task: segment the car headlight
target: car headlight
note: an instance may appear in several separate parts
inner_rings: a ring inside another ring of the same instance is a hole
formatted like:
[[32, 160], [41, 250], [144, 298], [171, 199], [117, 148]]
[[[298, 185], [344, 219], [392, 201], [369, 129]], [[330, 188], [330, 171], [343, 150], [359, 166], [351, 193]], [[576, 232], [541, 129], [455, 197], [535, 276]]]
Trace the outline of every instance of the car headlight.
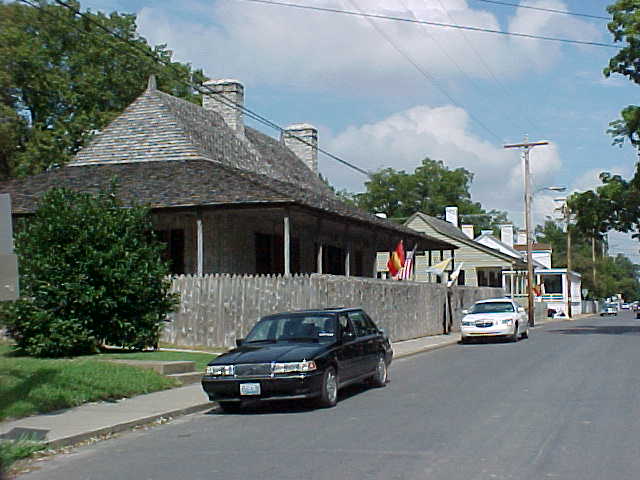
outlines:
[[313, 361], [304, 361], [300, 362], [272, 363], [272, 371], [274, 374], [278, 374], [298, 372], [308, 372], [313, 371], [317, 369], [316, 363]]
[[462, 326], [473, 326], [474, 324], [473, 322], [469, 321], [462, 321]]
[[507, 319], [503, 319], [501, 323], [504, 325], [512, 325], [513, 321], [513, 319], [509, 319], [511, 318]]
[[234, 365], [213, 365], [206, 367], [206, 374], [214, 376], [234, 376]]

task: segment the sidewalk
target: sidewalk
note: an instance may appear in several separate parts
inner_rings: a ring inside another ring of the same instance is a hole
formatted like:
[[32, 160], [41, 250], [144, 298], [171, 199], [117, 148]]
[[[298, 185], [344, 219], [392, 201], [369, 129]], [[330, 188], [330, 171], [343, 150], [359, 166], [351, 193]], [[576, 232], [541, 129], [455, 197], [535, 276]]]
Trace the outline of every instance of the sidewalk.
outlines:
[[[11, 421], [0, 422], [0, 439], [14, 439], [26, 435], [45, 442], [51, 448], [57, 448], [74, 444], [104, 435], [116, 433], [159, 420], [217, 408], [216, 404], [209, 401], [200, 384], [196, 383], [178, 388], [156, 392], [114, 402], [100, 402], [86, 404], [78, 407]], [[456, 344], [460, 341], [460, 333], [456, 332], [448, 335], [437, 335], [393, 343], [395, 359]], [[564, 321], [556, 319], [549, 321]]]

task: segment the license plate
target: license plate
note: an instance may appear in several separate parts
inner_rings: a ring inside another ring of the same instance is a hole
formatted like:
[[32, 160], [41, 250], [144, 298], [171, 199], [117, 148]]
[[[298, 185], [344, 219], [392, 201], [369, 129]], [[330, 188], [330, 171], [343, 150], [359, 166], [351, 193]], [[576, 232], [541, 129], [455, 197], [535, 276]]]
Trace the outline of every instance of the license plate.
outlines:
[[243, 395], [260, 395], [261, 391], [260, 387], [260, 383], [243, 383], [245, 384], [240, 384], [240, 394]]

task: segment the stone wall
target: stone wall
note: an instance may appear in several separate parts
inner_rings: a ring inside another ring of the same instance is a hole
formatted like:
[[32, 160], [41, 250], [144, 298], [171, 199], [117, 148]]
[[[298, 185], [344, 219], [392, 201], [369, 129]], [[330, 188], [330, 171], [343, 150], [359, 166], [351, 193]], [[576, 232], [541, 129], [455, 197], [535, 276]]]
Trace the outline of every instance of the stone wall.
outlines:
[[478, 299], [502, 296], [502, 290], [494, 288], [456, 287], [450, 289], [450, 309], [447, 304], [447, 290], [443, 285], [413, 282], [394, 282], [376, 279], [312, 274], [313, 275], [273, 276], [206, 275], [201, 277], [188, 275], [174, 277], [172, 290], [180, 294], [181, 300], [179, 308], [165, 325], [162, 340], [174, 344], [188, 346], [233, 347], [236, 339], [244, 337], [261, 316], [273, 313], [300, 309], [348, 306], [356, 306], [364, 308], [381, 328], [385, 329], [392, 339], [396, 341], [444, 333], [445, 322], [451, 323], [454, 331], [459, 330], [460, 312]]

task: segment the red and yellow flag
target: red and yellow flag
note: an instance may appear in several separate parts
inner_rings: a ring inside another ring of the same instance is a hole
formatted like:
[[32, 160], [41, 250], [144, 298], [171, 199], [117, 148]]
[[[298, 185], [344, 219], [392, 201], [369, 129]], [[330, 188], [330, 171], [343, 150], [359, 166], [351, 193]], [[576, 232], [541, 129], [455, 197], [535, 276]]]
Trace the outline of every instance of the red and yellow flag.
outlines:
[[388, 261], [387, 265], [389, 272], [392, 277], [396, 277], [404, 265], [405, 259], [405, 253], [402, 239], [396, 247], [396, 249], [392, 252]]

